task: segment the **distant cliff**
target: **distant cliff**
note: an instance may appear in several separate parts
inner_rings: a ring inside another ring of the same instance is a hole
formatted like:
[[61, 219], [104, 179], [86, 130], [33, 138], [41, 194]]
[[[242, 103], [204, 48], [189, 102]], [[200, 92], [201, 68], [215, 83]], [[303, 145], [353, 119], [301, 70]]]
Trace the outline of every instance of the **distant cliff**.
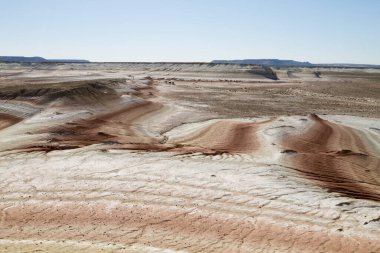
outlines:
[[247, 64], [267, 66], [276, 67], [328, 67], [349, 68], [380, 68], [380, 65], [366, 64], [355, 64], [343, 63], [321, 64], [315, 64], [308, 62], [302, 62], [291, 60], [268, 59], [246, 59], [242, 60], [215, 60], [211, 62], [214, 63], [220, 63], [243, 64]]
[[88, 60], [74, 59], [47, 59], [40, 57], [33, 57], [15, 56], [0, 56], [0, 62], [34, 62], [38, 63], [45, 62], [54, 62], [73, 63], [86, 63], [90, 62]]
[[314, 65], [309, 62], [302, 62], [291, 60], [268, 59], [267, 59], [246, 59], [242, 60], [215, 60], [211, 62], [214, 63], [225, 63], [244, 64], [252, 64], [256, 65], [273, 66], [312, 66]]

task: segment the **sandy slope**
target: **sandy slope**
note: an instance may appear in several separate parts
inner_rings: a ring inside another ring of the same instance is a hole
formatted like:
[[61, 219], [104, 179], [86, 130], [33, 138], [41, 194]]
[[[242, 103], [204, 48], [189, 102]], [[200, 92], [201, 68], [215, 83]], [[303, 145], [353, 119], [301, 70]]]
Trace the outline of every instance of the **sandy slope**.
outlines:
[[[0, 89], [0, 176], [0, 252], [380, 252], [380, 123], [379, 119], [335, 114], [343, 111], [358, 114], [362, 111], [377, 117], [376, 107], [380, 100], [372, 94], [376, 87], [376, 74], [356, 82], [367, 86], [371, 95], [356, 92], [349, 84], [335, 100], [335, 87], [345, 84], [348, 79], [332, 74], [318, 81], [306, 70], [292, 74], [291, 78], [278, 81], [260, 80], [241, 74], [242, 69], [229, 69], [235, 79], [214, 79], [227, 74], [228, 67], [222, 65], [211, 71], [203, 65], [127, 65], [53, 65], [39, 66], [29, 72], [17, 65], [7, 65], [7, 75], [3, 74]], [[295, 88], [303, 99], [314, 96], [314, 100], [302, 103], [293, 96], [294, 114], [284, 116], [283, 109], [289, 107]], [[314, 102], [319, 100], [329, 115], [300, 113], [303, 109], [320, 112], [321, 107]], [[356, 98], [349, 109], [342, 106], [351, 96]], [[91, 71], [91, 81], [75, 81], [83, 78], [86, 71]], [[25, 79], [32, 80], [32, 85], [24, 86]], [[76, 72], [76, 78], [69, 77], [70, 71]], [[54, 78], [54, 83], [49, 83], [45, 77]], [[160, 76], [166, 71], [170, 78]], [[198, 70], [200, 76], [196, 80], [194, 75]], [[325, 87], [332, 87], [327, 95]], [[342, 72], [351, 78], [351, 72]], [[353, 73], [360, 76], [368, 72]], [[317, 82], [321, 90], [313, 86]]]

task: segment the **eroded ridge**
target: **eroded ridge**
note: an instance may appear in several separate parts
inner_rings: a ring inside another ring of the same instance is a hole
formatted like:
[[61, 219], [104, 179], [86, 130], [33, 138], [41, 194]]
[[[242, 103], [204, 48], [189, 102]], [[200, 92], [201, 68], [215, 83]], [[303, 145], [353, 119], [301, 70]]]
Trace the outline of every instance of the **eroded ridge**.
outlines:
[[[379, 184], [380, 122], [376, 119], [337, 115], [340, 111], [350, 115], [350, 107], [357, 115], [366, 110], [371, 115], [378, 115], [379, 100], [376, 96], [376, 73], [362, 73], [360, 90], [340, 73], [324, 73], [316, 80], [310, 69], [293, 72], [288, 79], [278, 70], [280, 81], [272, 81], [262, 76], [256, 80], [248, 71], [236, 70], [233, 77], [224, 71], [230, 66], [222, 66], [215, 74], [211, 65], [203, 66], [202, 76], [194, 64], [185, 65], [189, 71], [175, 72], [177, 65], [159, 64], [160, 70], [153, 70], [149, 65], [127, 64], [128, 69], [123, 65], [96, 65], [44, 65], [28, 72], [1, 78], [0, 99], [0, 252], [242, 252], [340, 252], [349, 253], [380, 252], [380, 217]], [[331, 110], [332, 106], [341, 108], [335, 115], [303, 116], [312, 111], [319, 113]], [[348, 96], [355, 93], [359, 95], [355, 100]], [[343, 85], [346, 93], [340, 94]]]
[[247, 153], [252, 153], [258, 149], [260, 145], [256, 135], [259, 125], [266, 122], [249, 123], [234, 121], [225, 121], [221, 120], [195, 133], [181, 139], [176, 140], [177, 147], [175, 151], [186, 153], [201, 153], [207, 155], [214, 155], [226, 153], [230, 154]]
[[296, 151], [296, 153], [287, 157], [291, 164], [306, 177], [315, 181], [318, 185], [326, 188], [332, 191], [341, 193], [351, 197], [368, 199], [380, 201], [380, 155], [378, 147], [379, 141], [379, 136], [375, 135], [366, 135], [359, 130], [346, 126], [336, 124], [322, 119], [316, 115], [308, 117], [313, 121], [313, 125], [303, 133], [298, 135], [290, 135], [283, 139], [282, 144], [286, 149]]
[[100, 80], [63, 83], [58, 88], [56, 84], [49, 88], [46, 84], [28, 91], [10, 87], [0, 92], [0, 97], [23, 103], [32, 103], [45, 106], [45, 110], [55, 111], [52, 118], [65, 114], [61, 111], [77, 112], [82, 110], [86, 113], [72, 118], [64, 118], [56, 123], [39, 125], [33, 132], [28, 132], [29, 134], [40, 135], [41, 139], [37, 142], [31, 141], [17, 148], [18, 152], [52, 151], [79, 148], [95, 144], [101, 144], [103, 149], [111, 148], [116, 149], [142, 150], [149, 151], [170, 151], [183, 154], [200, 153], [208, 155], [246, 153], [251, 153], [257, 150], [259, 146], [256, 134], [258, 127], [267, 122], [246, 122], [223, 120], [219, 120], [210, 126], [205, 127], [196, 133], [174, 141], [169, 140], [164, 136], [156, 133], [150, 134], [141, 130], [143, 124], [150, 124], [150, 116], [155, 116], [166, 104], [157, 99], [157, 91], [152, 78], [148, 77], [131, 83], [125, 83], [121, 80]]
[[26, 90], [19, 87], [4, 87], [0, 93], [0, 98], [7, 99], [7, 104], [22, 104], [29, 107], [38, 106], [43, 108], [42, 112], [37, 112], [20, 119], [9, 113], [1, 117], [5, 127], [24, 120], [20, 126], [9, 131], [12, 134], [22, 134], [26, 140], [16, 147], [11, 144], [11, 150], [28, 151], [49, 151], [79, 148], [95, 144], [119, 145], [120, 148], [135, 149], [160, 149], [153, 145], [158, 144], [158, 140], [139, 134], [135, 125], [135, 121], [153, 112], [160, 110], [164, 105], [149, 100], [154, 97], [156, 92], [151, 78], [147, 77], [129, 83], [122, 79], [80, 81], [56, 84], [41, 84]]
[[7, 114], [0, 113], [0, 130], [8, 127], [21, 121], [22, 119], [16, 116], [11, 115]]

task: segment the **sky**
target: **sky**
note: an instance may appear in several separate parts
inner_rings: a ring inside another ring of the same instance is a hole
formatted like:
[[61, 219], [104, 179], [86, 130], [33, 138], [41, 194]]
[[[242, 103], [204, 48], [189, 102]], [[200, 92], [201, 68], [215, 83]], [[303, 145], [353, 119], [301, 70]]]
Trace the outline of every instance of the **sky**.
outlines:
[[189, 61], [206, 62], [216, 59], [258, 59], [263, 58], [290, 59], [315, 63], [357, 63], [380, 64], [380, 0], [184, 0], [0, 0], [0, 55], [37, 56], [53, 59], [61, 58], [86, 59], [93, 61], [169, 61], [184, 62]]

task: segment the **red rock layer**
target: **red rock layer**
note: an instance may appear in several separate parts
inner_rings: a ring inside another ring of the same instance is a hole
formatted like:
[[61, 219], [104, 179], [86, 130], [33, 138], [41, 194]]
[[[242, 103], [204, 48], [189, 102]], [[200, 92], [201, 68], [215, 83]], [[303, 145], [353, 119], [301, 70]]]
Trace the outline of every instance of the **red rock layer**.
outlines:
[[184, 140], [179, 143], [185, 147], [182, 148], [183, 152], [200, 152], [206, 154], [231, 153], [245, 153], [251, 152], [257, 149], [259, 145], [258, 145], [256, 136], [257, 124], [253, 123], [248, 123], [224, 121], [220, 121], [198, 132], [196, 135]]
[[22, 119], [18, 117], [6, 114], [4, 114], [0, 113], [0, 130], [8, 127], [21, 121]]
[[40, 203], [33, 205], [22, 205], [10, 207], [5, 210], [5, 206], [0, 207], [3, 211], [2, 224], [0, 228], [0, 237], [4, 239], [15, 239], [72, 240], [98, 242], [118, 243], [129, 245], [136, 243], [161, 248], [169, 248], [175, 250], [185, 250], [191, 252], [255, 252], [268, 251], [291, 252], [380, 252], [380, 239], [368, 238], [359, 235], [353, 236], [316, 227], [312, 228], [296, 222], [240, 216], [236, 213], [226, 213], [173, 206], [169, 207], [135, 203], [109, 206], [100, 204], [74, 202], [72, 203]]
[[380, 151], [371, 145], [371, 141], [367, 136], [352, 128], [346, 126], [338, 125], [322, 119], [313, 114], [310, 118], [314, 124], [305, 133], [298, 135], [290, 135], [284, 138], [282, 142], [283, 147], [287, 150], [293, 150], [298, 153], [287, 154], [285, 160], [294, 168], [299, 171], [306, 177], [312, 180], [319, 185], [328, 189], [351, 197], [375, 200], [380, 201]]

